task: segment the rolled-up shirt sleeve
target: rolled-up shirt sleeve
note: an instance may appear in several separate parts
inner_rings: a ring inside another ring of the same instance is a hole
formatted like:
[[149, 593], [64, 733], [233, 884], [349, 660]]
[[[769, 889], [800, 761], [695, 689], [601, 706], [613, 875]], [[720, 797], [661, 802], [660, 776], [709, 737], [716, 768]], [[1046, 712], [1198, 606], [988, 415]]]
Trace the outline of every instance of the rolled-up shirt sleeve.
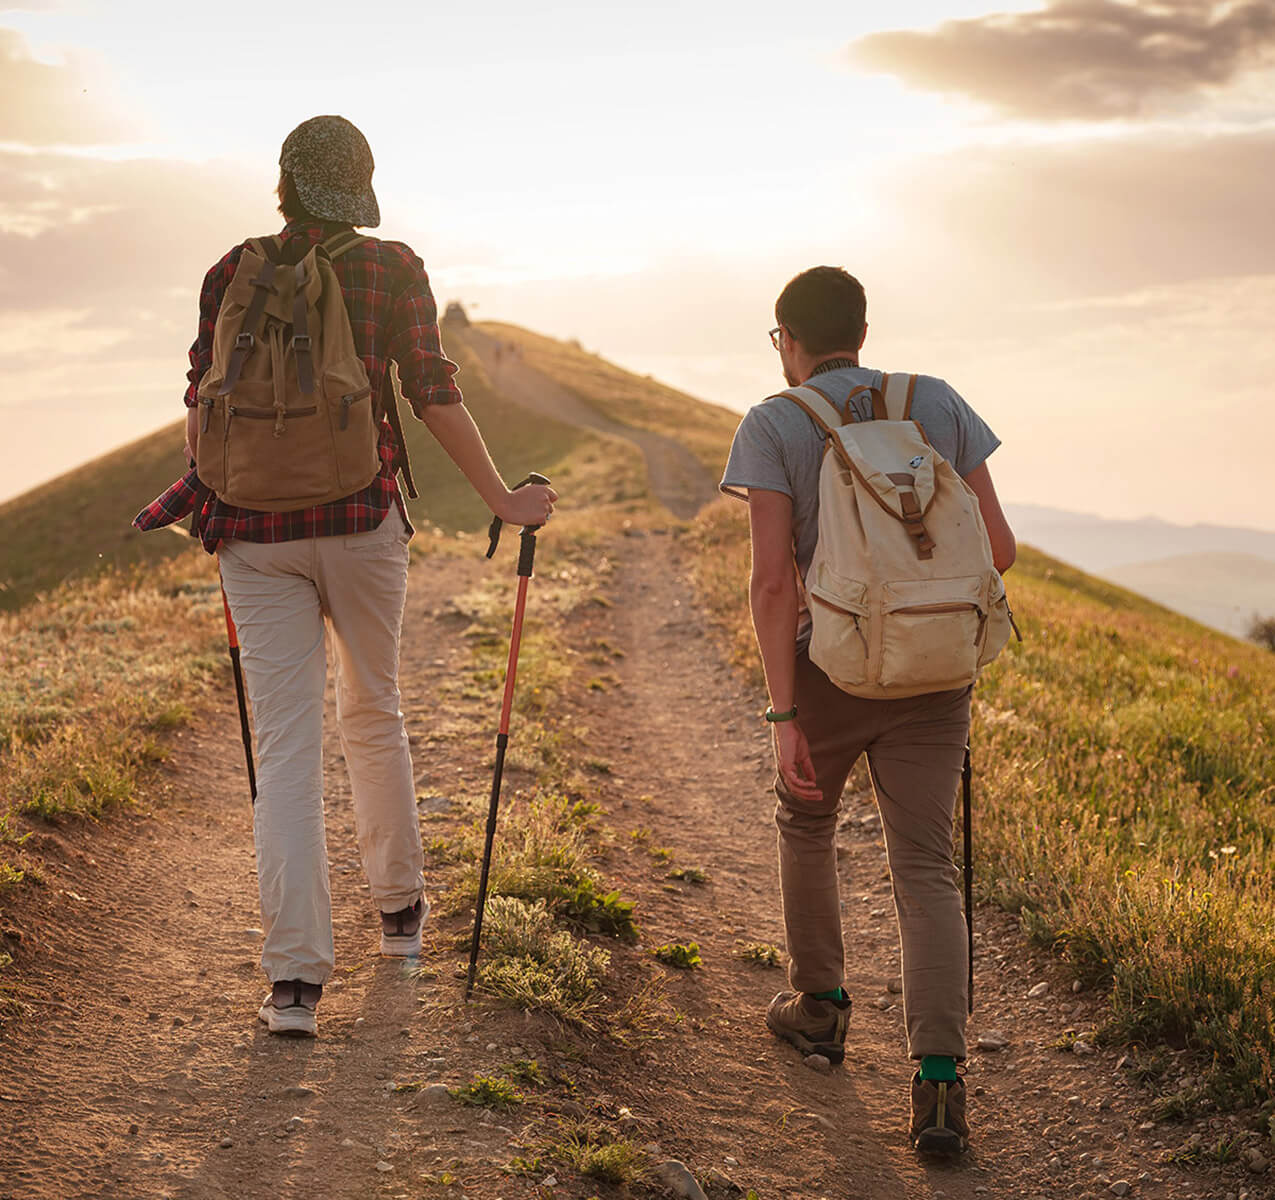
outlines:
[[423, 263], [414, 253], [408, 250], [404, 256], [407, 278], [405, 285], [394, 294], [389, 331], [388, 355], [397, 363], [402, 392], [418, 417], [426, 406], [461, 403], [463, 397], [453, 378], [460, 368], [443, 353], [437, 318], [437, 308]]

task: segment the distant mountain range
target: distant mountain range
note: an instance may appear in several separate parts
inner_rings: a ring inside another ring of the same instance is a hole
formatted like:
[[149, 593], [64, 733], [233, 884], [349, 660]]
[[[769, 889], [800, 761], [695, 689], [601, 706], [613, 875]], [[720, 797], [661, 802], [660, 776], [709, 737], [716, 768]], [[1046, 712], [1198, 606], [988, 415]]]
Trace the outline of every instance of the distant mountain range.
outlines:
[[1244, 638], [1255, 615], [1275, 616], [1275, 531], [1213, 525], [1180, 526], [1156, 519], [1116, 520], [1033, 505], [1007, 504], [1005, 510], [1019, 540], [1222, 631]]

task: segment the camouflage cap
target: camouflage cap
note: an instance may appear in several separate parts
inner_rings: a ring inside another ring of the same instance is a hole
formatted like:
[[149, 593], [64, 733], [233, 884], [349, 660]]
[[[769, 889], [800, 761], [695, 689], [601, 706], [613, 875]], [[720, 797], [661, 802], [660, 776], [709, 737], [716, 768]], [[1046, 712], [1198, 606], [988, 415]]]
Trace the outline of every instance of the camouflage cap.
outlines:
[[380, 222], [379, 206], [371, 185], [374, 162], [369, 145], [357, 127], [340, 115], [320, 115], [303, 122], [288, 135], [282, 146], [279, 166], [293, 177], [299, 199], [313, 215], [324, 220], [345, 222], [361, 227], [376, 227]]

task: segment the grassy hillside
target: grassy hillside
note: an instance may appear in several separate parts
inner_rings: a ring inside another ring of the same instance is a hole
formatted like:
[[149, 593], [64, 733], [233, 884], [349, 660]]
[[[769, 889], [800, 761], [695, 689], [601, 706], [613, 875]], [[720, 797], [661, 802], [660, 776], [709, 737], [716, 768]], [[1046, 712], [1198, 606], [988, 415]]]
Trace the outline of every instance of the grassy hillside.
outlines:
[[[1104, 1035], [1138, 1044], [1187, 1046], [1200, 1053], [1202, 1073], [1188, 1088], [1162, 1097], [1166, 1112], [1264, 1101], [1275, 1083], [1275, 931], [1270, 922], [1275, 890], [1275, 655], [1206, 629], [1157, 605], [1029, 549], [1006, 578], [1025, 642], [1011, 646], [985, 673], [976, 690], [974, 733], [976, 883], [984, 898], [1020, 913], [1029, 935], [1068, 957], [1080, 979], [1111, 989], [1112, 1016]], [[699, 591], [721, 621], [736, 659], [761, 681], [747, 613], [748, 534], [742, 506], [725, 500], [704, 513], [695, 529]]]
[[[94, 576], [105, 568], [153, 567], [183, 553], [202, 553], [189, 540], [170, 531], [140, 534], [129, 525], [136, 512], [183, 473], [183, 423], [178, 423], [112, 452], [0, 506], [0, 611], [16, 611], [38, 594], [68, 579]], [[571, 486], [569, 504], [608, 502], [638, 495], [644, 489], [640, 459], [626, 447], [545, 418], [534, 419], [493, 392], [483, 368], [458, 335], [450, 337], [446, 350], [461, 366], [460, 380], [467, 404], [484, 433], [496, 464], [511, 482], [535, 469]], [[448, 532], [479, 530], [491, 517], [423, 424], [404, 411], [404, 424], [420, 499], [408, 503], [414, 524], [430, 523]], [[659, 387], [635, 379], [635, 386], [655, 393]]]
[[715, 481], [720, 478], [732, 436], [739, 422], [740, 414], [699, 400], [649, 378], [641, 378], [581, 349], [578, 345], [561, 342], [514, 326], [494, 322], [481, 324], [482, 331], [520, 347], [526, 362], [557, 381], [615, 422], [677, 438], [693, 452]]

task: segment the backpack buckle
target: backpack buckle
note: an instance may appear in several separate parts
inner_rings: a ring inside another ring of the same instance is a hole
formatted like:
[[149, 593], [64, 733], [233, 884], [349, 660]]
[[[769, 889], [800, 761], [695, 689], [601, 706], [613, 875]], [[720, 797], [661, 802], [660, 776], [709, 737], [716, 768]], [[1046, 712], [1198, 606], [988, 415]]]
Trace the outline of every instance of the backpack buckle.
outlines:
[[240, 333], [236, 336], [235, 343], [235, 349], [245, 351], [250, 351], [254, 345], [254, 337], [251, 332], [245, 331]]
[[304, 334], [294, 334], [291, 340], [291, 345], [295, 352], [306, 353], [310, 353], [312, 340], [310, 335]]

